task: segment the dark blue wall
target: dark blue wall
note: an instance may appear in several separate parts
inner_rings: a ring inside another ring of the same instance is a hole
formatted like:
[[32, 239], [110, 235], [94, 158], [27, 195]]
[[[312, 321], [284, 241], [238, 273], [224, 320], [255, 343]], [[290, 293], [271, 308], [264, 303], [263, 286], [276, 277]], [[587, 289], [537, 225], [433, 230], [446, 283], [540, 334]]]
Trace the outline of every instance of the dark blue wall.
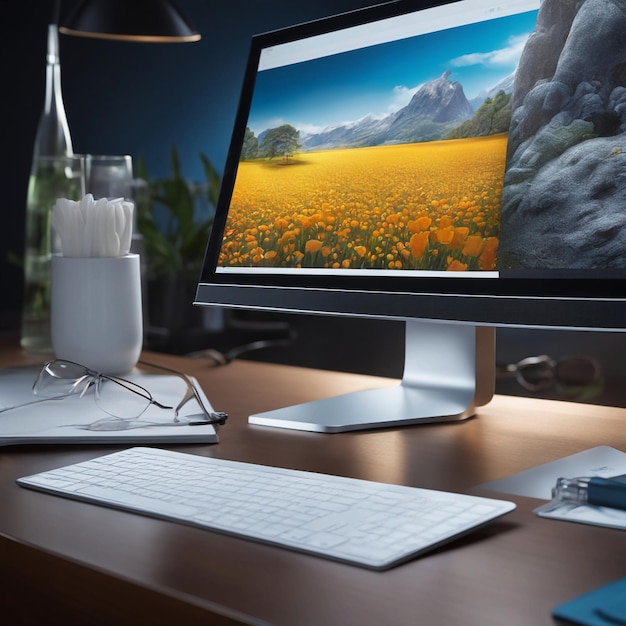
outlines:
[[[143, 157], [152, 176], [159, 177], [168, 174], [170, 147], [175, 146], [180, 154], [184, 172], [190, 179], [203, 180], [198, 154], [204, 152], [220, 172], [223, 168], [236, 109], [250, 37], [257, 33], [373, 4], [375, 0], [179, 0], [179, 6], [203, 36], [200, 42], [188, 44], [137, 44], [61, 36], [62, 82], [64, 99], [75, 152], [98, 154], [131, 154], [135, 160]], [[16, 331], [21, 297], [21, 270], [7, 262], [7, 253], [22, 256], [25, 197], [33, 143], [44, 94], [45, 51], [47, 26], [53, 11], [53, 1], [0, 0], [3, 36], [0, 40], [3, 114], [0, 171], [1, 200], [0, 207], [0, 331]], [[64, 0], [60, 11], [64, 16], [77, 4], [76, 0]]]

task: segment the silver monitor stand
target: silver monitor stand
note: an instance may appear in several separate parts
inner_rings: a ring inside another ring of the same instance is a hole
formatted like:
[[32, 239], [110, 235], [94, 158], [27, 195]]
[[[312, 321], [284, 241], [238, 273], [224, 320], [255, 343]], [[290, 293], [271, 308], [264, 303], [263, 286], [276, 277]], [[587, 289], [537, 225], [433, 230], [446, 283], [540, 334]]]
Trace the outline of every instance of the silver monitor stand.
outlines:
[[495, 382], [495, 332], [494, 328], [452, 323], [406, 321], [406, 344], [404, 373], [400, 384], [394, 386], [363, 390], [249, 416], [249, 423], [264, 426], [328, 433], [426, 423], [463, 420], [474, 415], [477, 407], [488, 403], [493, 395]]

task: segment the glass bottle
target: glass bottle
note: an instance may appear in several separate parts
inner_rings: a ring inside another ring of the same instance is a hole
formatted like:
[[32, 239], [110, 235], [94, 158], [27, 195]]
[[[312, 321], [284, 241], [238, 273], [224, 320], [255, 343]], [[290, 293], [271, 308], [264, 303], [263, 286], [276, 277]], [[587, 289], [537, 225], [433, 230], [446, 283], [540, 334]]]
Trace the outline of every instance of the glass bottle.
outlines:
[[21, 346], [31, 352], [44, 353], [52, 351], [50, 336], [50, 257], [55, 248], [51, 232], [51, 209], [57, 198], [64, 197], [78, 199], [82, 196], [84, 188], [84, 166], [82, 157], [73, 155], [72, 144], [62, 97], [58, 29], [56, 23], [48, 26], [46, 69], [46, 85], [44, 106], [37, 130], [27, 194], [24, 261], [24, 292], [22, 312]]

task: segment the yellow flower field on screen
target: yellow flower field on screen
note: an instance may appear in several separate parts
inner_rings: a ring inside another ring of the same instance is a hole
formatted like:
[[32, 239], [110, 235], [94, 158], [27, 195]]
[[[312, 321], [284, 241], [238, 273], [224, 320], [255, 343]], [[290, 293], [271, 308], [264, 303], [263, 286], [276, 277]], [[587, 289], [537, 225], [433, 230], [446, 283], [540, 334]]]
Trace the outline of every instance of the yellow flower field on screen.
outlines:
[[288, 160], [255, 160], [240, 163], [223, 242], [220, 266], [352, 268], [468, 271], [494, 269], [496, 265], [506, 135], [380, 147], [302, 153]]

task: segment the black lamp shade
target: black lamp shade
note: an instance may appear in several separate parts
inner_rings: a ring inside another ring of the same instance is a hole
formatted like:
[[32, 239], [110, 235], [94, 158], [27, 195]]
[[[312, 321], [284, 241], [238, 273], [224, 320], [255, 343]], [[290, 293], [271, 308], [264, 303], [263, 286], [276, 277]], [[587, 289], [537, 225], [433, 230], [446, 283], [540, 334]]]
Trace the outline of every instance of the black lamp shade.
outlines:
[[98, 38], [131, 41], [158, 42], [187, 42], [200, 40], [200, 35], [188, 22], [174, 2], [167, 0], [83, 0], [59, 26], [59, 32], [64, 34]]

